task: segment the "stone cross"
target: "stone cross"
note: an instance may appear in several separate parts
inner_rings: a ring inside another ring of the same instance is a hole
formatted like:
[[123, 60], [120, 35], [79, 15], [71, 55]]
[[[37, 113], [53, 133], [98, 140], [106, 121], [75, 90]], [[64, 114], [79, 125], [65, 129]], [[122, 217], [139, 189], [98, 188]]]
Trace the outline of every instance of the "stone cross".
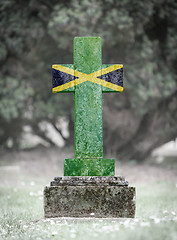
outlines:
[[114, 176], [115, 168], [115, 159], [103, 159], [103, 138], [102, 115], [102, 92], [123, 92], [123, 65], [118, 64], [114, 65], [102, 65], [101, 38], [97, 37], [75, 37], [74, 42], [74, 64], [53, 65], [53, 93], [62, 92], [74, 92], [74, 104], [75, 122], [74, 126], [75, 138], [75, 159], [65, 159], [64, 166], [64, 176]]

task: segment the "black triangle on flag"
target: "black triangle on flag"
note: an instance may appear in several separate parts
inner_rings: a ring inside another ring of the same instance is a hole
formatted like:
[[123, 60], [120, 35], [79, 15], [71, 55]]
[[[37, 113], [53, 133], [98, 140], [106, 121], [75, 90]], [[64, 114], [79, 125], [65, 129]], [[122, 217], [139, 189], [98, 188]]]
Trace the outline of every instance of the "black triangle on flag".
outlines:
[[78, 78], [79, 77], [74, 76], [64, 72], [54, 69], [53, 70], [53, 88], [58, 87], [56, 86], [60, 86], [64, 84], [69, 83], [69, 82], [74, 80]]
[[115, 70], [106, 74], [102, 75], [96, 78], [99, 78], [103, 80], [119, 86], [123, 87], [123, 68], [121, 68], [116, 70]]

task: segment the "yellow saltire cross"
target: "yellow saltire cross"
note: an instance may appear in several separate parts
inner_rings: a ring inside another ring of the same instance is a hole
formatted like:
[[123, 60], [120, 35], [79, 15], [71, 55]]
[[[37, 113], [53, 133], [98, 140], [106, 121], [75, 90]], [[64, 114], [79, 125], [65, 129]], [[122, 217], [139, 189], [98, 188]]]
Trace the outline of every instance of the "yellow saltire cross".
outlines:
[[95, 72], [88, 74], [83, 73], [73, 69], [60, 65], [52, 65], [52, 67], [53, 69], [61, 71], [61, 72], [69, 74], [73, 76], [77, 77], [77, 78], [69, 82], [53, 88], [51, 92], [56, 93], [67, 89], [75, 86], [84, 82], [88, 81], [99, 84], [100, 85], [119, 92], [123, 92], [123, 87], [110, 82], [108, 82], [97, 77], [101, 77], [103, 75], [123, 68], [123, 65], [115, 64], [117, 65], [112, 65], [103, 69], [101, 69]]

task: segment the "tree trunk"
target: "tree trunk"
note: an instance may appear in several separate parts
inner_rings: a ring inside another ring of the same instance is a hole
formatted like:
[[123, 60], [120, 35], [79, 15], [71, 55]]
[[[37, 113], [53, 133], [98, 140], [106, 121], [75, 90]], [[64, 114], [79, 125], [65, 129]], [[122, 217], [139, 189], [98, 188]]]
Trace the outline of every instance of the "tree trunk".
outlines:
[[[118, 159], [121, 160], [135, 159], [139, 161], [143, 161], [146, 157], [147, 158], [153, 149], [171, 140], [176, 138], [177, 134], [177, 126], [176, 122], [177, 118], [177, 90], [170, 96], [164, 99], [160, 102], [152, 109], [145, 114], [141, 118], [137, 117], [137, 119], [130, 110], [129, 113], [129, 117], [128, 121], [133, 122], [134, 127], [127, 123], [125, 118], [126, 125], [122, 122], [122, 128], [120, 123], [119, 127], [114, 128], [110, 127], [111, 123], [109, 120], [109, 126], [107, 126], [107, 132], [105, 142], [106, 153], [111, 152], [107, 149], [112, 149], [112, 153], [116, 154]], [[125, 109], [119, 112], [120, 117], [125, 116]], [[114, 116], [109, 110], [109, 119]], [[125, 130], [123, 126], [126, 126], [126, 132]], [[122, 135], [125, 134], [124, 140]], [[109, 129], [111, 130], [109, 134]]]

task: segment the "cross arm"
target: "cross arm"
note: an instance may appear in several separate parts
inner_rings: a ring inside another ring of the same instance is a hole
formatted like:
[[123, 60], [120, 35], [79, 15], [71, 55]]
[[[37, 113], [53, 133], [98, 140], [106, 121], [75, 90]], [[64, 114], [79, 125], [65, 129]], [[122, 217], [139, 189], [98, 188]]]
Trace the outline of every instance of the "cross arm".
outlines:
[[118, 64], [112, 65], [102, 65], [101, 69], [95, 72], [88, 74], [83, 73], [76, 70], [74, 70], [74, 66], [71, 64], [63, 64], [61, 65], [52, 65], [53, 73], [53, 90], [52, 88], [53, 93], [62, 92], [74, 92], [75, 90], [75, 86], [87, 81], [93, 82], [102, 86], [102, 92], [123, 92], [123, 65]]
[[109, 65], [111, 64], [104, 64], [103, 63], [102, 68], [101, 76], [100, 76], [96, 78], [100, 78], [102, 81], [102, 92], [123, 92], [123, 65], [121, 64]]
[[74, 82], [77, 78], [74, 73], [74, 66], [71, 64], [63, 64], [59, 65], [55, 64], [53, 66], [52, 64], [53, 76], [53, 85], [52, 92], [54, 93], [63, 92], [65, 93], [70, 92], [74, 92], [75, 90], [75, 86]]

